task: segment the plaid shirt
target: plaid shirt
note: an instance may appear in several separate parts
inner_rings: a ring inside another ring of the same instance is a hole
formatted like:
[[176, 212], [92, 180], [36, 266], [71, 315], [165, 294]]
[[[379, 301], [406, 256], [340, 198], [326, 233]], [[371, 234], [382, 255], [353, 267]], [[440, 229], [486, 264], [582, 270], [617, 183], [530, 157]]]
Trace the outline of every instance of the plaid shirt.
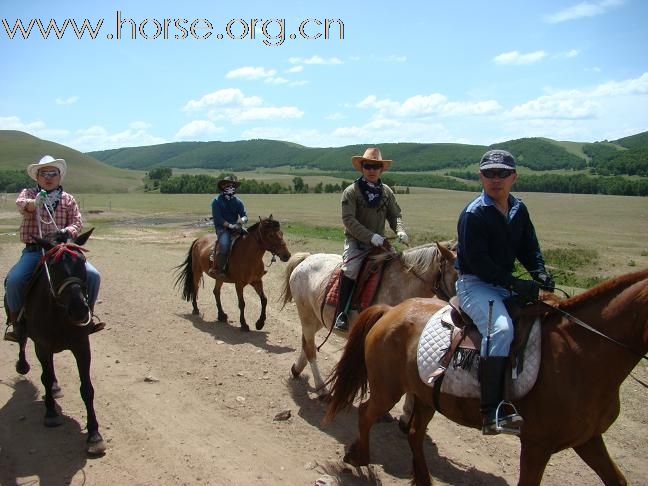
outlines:
[[42, 207], [38, 210], [33, 212], [29, 212], [25, 209], [27, 204], [35, 198], [41, 189], [35, 187], [23, 189], [16, 200], [16, 205], [23, 218], [20, 228], [20, 237], [21, 241], [27, 244], [35, 242], [31, 236], [39, 236], [37, 215], [40, 214], [40, 225], [43, 236], [59, 229], [64, 229], [68, 231], [71, 238], [76, 238], [81, 230], [83, 224], [81, 213], [73, 196], [63, 191], [57, 206], [54, 212], [54, 222], [52, 222], [50, 217], [46, 210]]

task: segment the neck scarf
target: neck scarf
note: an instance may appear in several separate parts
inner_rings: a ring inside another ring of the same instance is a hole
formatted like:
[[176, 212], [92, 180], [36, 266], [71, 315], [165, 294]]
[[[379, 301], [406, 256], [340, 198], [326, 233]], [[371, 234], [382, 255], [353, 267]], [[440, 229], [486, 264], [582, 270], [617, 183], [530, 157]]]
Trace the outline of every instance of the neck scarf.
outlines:
[[[47, 191], [47, 194], [44, 199], [44, 205], [49, 211], [49, 212], [53, 214], [60, 200], [63, 191], [62, 186], [59, 186], [51, 191]], [[42, 189], [39, 185], [38, 187], [39, 193]]]
[[356, 181], [358, 184], [362, 194], [368, 205], [368, 206], [373, 208], [377, 207], [380, 201], [381, 197], [383, 193], [383, 186], [380, 178], [377, 183], [373, 183], [367, 180], [360, 176]]

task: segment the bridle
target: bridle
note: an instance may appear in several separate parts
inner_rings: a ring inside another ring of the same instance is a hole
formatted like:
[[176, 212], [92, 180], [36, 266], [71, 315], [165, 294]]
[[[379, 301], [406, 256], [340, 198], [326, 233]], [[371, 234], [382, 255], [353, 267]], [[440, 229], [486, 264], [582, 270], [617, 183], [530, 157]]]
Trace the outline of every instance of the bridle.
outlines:
[[52, 279], [49, 266], [49, 260], [56, 262], [62, 258], [66, 254], [70, 255], [74, 258], [85, 258], [82, 253], [88, 250], [73, 243], [61, 243], [47, 250], [41, 257], [39, 264], [44, 267], [50, 293], [58, 306], [62, 306], [60, 299], [64, 291], [69, 287], [76, 284], [81, 286], [84, 297], [87, 303], [87, 285], [85, 280], [75, 276], [66, 277], [55, 289]]
[[[267, 267], [269, 267], [276, 262], [276, 256], [278, 253], [277, 248], [267, 243], [265, 239], [263, 234], [262, 227], [264, 225], [264, 221], [261, 221], [258, 226], [258, 230], [252, 233], [253, 236], [261, 248], [265, 250], [270, 252], [272, 256], [271, 260]], [[277, 227], [277, 230], [271, 232], [275, 234], [280, 230]]]
[[[427, 281], [427, 280], [417, 273], [411, 268], [408, 268], [407, 271], [416, 277], [425, 284], [430, 286], [432, 291], [434, 291], [435, 295], [446, 302], [449, 301], [453, 294], [451, 296], [443, 287], [443, 278], [446, 270], [446, 266], [449, 262], [444, 258], [440, 258], [439, 267], [439, 272], [435, 276], [431, 282]], [[440, 255], [440, 251], [436, 256]]]

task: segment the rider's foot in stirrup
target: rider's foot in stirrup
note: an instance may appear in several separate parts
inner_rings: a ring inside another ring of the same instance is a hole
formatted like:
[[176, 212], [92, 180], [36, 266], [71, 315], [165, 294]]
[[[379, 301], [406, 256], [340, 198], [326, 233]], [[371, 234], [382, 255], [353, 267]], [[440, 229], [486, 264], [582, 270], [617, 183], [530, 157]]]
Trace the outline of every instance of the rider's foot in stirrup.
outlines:
[[340, 312], [337, 317], [335, 323], [334, 327], [336, 330], [343, 331], [347, 331], [349, 328], [348, 321], [348, 317], [346, 313], [344, 312]]
[[90, 324], [89, 334], [95, 333], [100, 331], [104, 329], [106, 325], [105, 321], [104, 323], [100, 318], [93, 314]]
[[[6, 329], [4, 335], [4, 339], [5, 341], [14, 342], [19, 342], [18, 332], [16, 330], [14, 325], [9, 324]], [[11, 331], [10, 329], [11, 326]]]

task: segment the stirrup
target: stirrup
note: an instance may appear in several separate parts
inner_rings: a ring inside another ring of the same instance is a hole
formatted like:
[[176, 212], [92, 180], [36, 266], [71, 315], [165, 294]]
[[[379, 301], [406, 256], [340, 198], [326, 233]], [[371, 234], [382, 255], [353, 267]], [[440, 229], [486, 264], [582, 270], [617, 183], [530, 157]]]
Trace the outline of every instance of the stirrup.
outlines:
[[347, 314], [343, 312], [340, 312], [337, 317], [334, 326], [335, 329], [341, 331], [348, 331], [349, 327]]
[[17, 333], [15, 328], [15, 324], [7, 324], [4, 334], [3, 338], [5, 341], [18, 343], [21, 341], [20, 340]]
[[[506, 434], [519, 436], [521, 432], [521, 428], [524, 422], [523, 417], [519, 415], [515, 406], [511, 402], [502, 400], [495, 410], [495, 417], [493, 421], [485, 422], [482, 427], [482, 434], [487, 435]], [[506, 415], [500, 416], [500, 408], [503, 406], [512, 408], [513, 413]]]
[[[92, 326], [89, 330], [89, 334], [95, 333], [100, 331], [104, 329], [106, 325], [105, 321], [104, 323], [99, 317], [97, 317], [94, 313], [91, 318], [91, 322], [90, 325]], [[96, 317], [97, 321], [94, 321]]]

